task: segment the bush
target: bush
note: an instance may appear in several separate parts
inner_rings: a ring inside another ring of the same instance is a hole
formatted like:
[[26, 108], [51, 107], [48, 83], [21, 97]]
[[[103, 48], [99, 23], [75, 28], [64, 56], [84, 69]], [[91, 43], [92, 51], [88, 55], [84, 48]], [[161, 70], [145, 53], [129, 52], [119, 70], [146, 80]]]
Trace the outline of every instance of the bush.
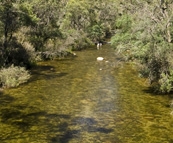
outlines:
[[16, 87], [23, 83], [27, 82], [30, 77], [30, 75], [28, 71], [23, 67], [19, 67], [12, 65], [10, 67], [6, 68], [2, 68], [0, 71], [0, 83], [2, 86], [3, 87], [9, 88], [10, 87]]
[[160, 91], [163, 93], [168, 93], [172, 91], [173, 89], [173, 71], [169, 71], [171, 72], [168, 74], [163, 73], [162, 72], [161, 77], [159, 81], [160, 87]]

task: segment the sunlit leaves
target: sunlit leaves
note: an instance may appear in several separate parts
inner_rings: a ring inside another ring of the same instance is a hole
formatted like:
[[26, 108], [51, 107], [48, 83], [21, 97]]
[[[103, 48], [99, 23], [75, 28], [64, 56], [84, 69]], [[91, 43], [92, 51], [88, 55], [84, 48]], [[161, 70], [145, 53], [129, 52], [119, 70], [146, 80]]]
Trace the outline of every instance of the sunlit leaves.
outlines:
[[[119, 17], [115, 22], [117, 30], [115, 36], [112, 37], [111, 42], [116, 48], [119, 53], [127, 54], [127, 52], [123, 52], [127, 49], [129, 50], [128, 54], [142, 63], [142, 68], [148, 72], [143, 71], [143, 73], [148, 74], [147, 76], [152, 84], [156, 85], [157, 91], [166, 92], [170, 92], [172, 89], [173, 82], [169, 80], [173, 77], [169, 70], [173, 67], [173, 60], [170, 56], [173, 50], [172, 46], [173, 27], [172, 29], [173, 16], [172, 7], [173, 9], [173, 4], [170, 0], [164, 1], [159, 1], [153, 0], [155, 1], [135, 1], [127, 2], [123, 1], [120, 3], [120, 7], [121, 13]], [[129, 23], [128, 21], [129, 16], [131, 21]]]
[[19, 8], [21, 11], [22, 16], [23, 16], [21, 20], [26, 23], [24, 24], [30, 26], [32, 25], [36, 25], [39, 20], [40, 20], [34, 12], [32, 5], [28, 4], [30, 3], [24, 2], [26, 3], [22, 3], [19, 7]]
[[101, 39], [105, 36], [104, 28], [100, 25], [94, 25], [91, 27], [90, 34], [91, 38], [95, 40], [95, 41], [99, 41]]

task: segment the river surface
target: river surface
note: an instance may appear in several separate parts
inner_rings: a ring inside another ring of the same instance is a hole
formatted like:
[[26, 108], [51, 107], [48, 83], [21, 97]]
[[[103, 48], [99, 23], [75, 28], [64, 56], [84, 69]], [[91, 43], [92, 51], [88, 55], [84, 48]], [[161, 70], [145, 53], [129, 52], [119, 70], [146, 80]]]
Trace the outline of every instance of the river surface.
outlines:
[[[96, 47], [92, 47], [86, 50], [76, 52], [77, 57], [73, 57], [58, 59], [53, 61], [41, 62], [32, 70], [32, 77], [29, 82], [17, 88], [8, 89], [0, 93], [0, 143], [173, 143], [173, 116], [170, 115], [171, 110], [169, 105], [171, 100], [168, 96], [154, 95], [149, 92], [146, 79], [140, 79], [132, 64], [122, 64], [116, 56], [113, 50], [109, 45], [104, 45], [101, 50], [96, 50]], [[104, 57], [104, 61], [97, 61], [96, 57]]]

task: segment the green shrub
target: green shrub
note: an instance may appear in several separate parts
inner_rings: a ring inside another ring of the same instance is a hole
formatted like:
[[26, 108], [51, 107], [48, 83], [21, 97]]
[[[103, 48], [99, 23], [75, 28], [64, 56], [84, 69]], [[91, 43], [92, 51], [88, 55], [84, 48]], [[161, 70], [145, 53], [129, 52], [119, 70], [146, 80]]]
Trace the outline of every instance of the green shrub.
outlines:
[[173, 90], [173, 71], [171, 70], [169, 74], [162, 73], [161, 76], [160, 80], [159, 81], [160, 87], [160, 91], [163, 93], [168, 93]]
[[30, 77], [30, 75], [28, 71], [23, 67], [19, 67], [12, 65], [10, 67], [6, 68], [2, 68], [0, 71], [0, 82], [2, 86], [7, 88], [12, 87], [16, 87], [23, 83], [27, 82]]

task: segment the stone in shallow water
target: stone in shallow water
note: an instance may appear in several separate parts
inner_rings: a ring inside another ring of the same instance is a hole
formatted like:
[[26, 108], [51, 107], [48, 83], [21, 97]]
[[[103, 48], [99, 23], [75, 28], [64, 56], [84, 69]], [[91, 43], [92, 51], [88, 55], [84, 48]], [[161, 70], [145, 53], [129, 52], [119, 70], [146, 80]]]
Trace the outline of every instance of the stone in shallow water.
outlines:
[[101, 61], [105, 58], [102, 57], [97, 57], [97, 61]]

